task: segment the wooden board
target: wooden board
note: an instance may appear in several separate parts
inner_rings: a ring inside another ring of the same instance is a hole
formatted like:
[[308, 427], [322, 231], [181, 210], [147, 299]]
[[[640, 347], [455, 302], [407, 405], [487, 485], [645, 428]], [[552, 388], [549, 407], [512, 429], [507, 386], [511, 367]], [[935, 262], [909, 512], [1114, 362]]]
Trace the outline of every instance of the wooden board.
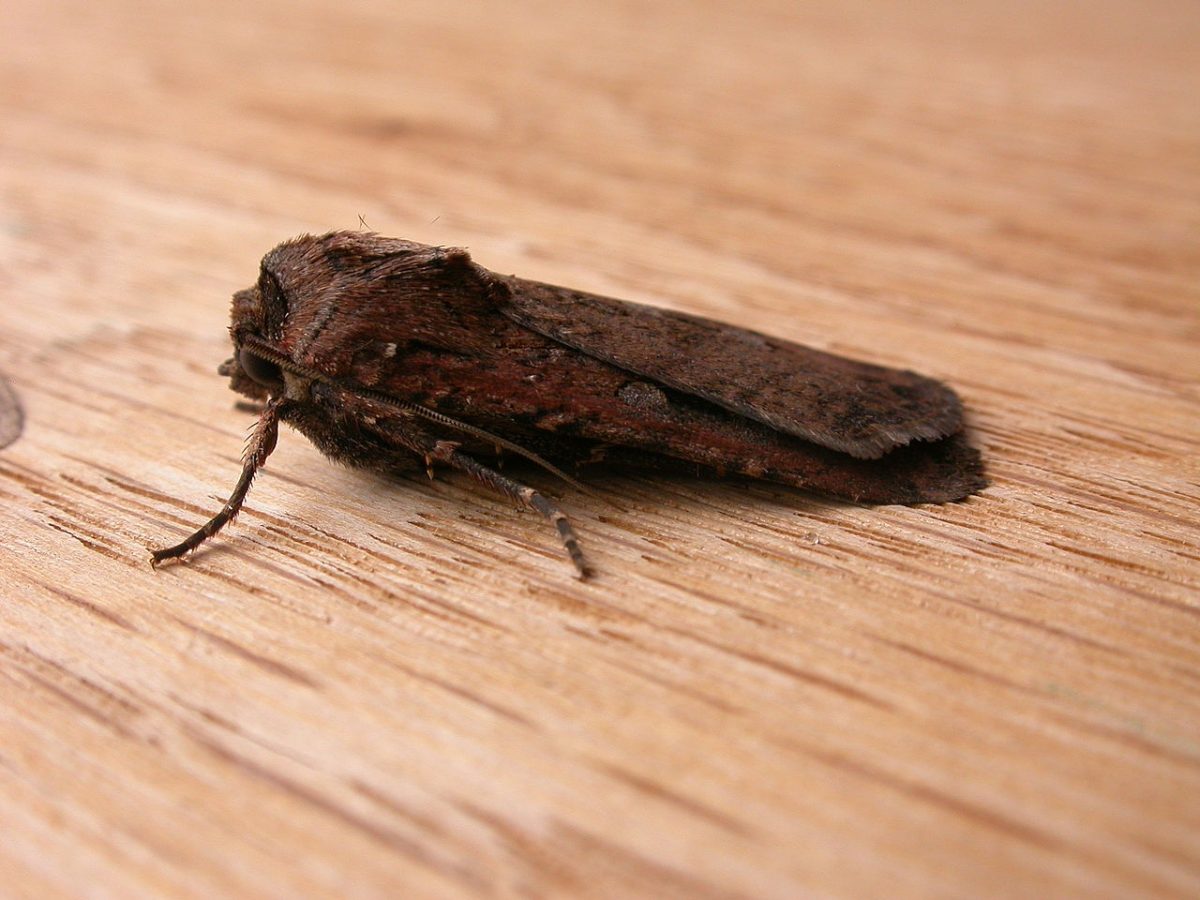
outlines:
[[[0, 22], [0, 364], [26, 411], [24, 434], [0, 453], [0, 872], [11, 896], [798, 897], [1183, 896], [1200, 894], [1200, 103], [1200, 8], [1190, 2], [564, 4], [68, 2], [9, 1]], [[217, 509], [234, 483], [248, 416], [214, 370], [227, 354], [227, 297], [252, 282], [260, 254], [296, 232], [360, 227], [428, 243], [464, 245], [488, 268], [715, 317], [946, 380], [961, 391], [994, 484], [980, 498], [948, 507], [861, 509], [767, 486], [611, 473], [590, 480], [619, 509], [530, 475], [568, 509], [598, 575], [579, 584], [545, 523], [456, 480], [386, 479], [333, 467], [299, 436], [287, 431], [239, 522], [190, 564], [151, 571], [144, 547], [178, 539]]]

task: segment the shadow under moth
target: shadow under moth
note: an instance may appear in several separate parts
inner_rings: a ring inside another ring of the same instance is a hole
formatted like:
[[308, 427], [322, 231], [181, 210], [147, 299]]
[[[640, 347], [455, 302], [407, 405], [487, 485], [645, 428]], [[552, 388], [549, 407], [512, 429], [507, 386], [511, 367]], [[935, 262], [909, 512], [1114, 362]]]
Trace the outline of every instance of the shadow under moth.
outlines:
[[916, 373], [859, 362], [712, 320], [490, 272], [474, 263], [467, 252], [351, 231], [286, 241], [264, 256], [256, 285], [233, 295], [230, 332], [234, 354], [219, 369], [233, 390], [264, 405], [244, 453], [242, 474], [222, 511], [176, 546], [153, 551], [153, 564], [183, 556], [211, 538], [236, 516], [257, 473], [275, 446], [280, 420], [294, 426], [331, 458], [349, 465], [394, 471], [408, 459], [458, 470], [553, 522], [580, 576], [588, 570], [568, 519], [552, 501], [485, 462], [504, 451], [527, 459], [578, 487], [561, 469], [599, 462], [749, 476], [863, 504], [941, 503], [965, 498], [986, 486], [979, 453], [962, 438], [962, 405], [952, 388]]

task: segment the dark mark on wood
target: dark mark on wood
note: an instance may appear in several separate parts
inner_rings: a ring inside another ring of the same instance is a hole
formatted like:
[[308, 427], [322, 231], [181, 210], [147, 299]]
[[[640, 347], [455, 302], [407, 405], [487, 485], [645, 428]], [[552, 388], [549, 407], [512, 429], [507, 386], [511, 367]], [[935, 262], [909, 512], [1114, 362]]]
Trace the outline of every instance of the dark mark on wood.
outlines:
[[619, 895], [634, 897], [653, 897], [657, 900], [748, 900], [749, 895], [722, 887], [713, 881], [662, 863], [621, 845], [614, 840], [585, 830], [571, 823], [553, 820], [550, 838], [567, 859], [590, 861], [588, 882], [600, 884], [603, 877], [619, 874], [619, 883], [625, 888]]
[[106, 621], [121, 628], [131, 631], [138, 631], [127, 619], [74, 594], [56, 586], [40, 582], [43, 588], [58, 598]]
[[86, 548], [101, 555], [125, 564], [129, 562], [127, 555], [110, 548], [99, 542], [99, 536], [94, 536], [95, 540], [84, 537], [77, 533], [78, 523], [69, 523], [56, 516], [50, 516], [47, 520], [47, 526], [59, 532], [72, 538]]
[[451, 831], [443, 824], [431, 816], [416, 811], [368, 783], [357, 779], [351, 779], [348, 783], [355, 792], [383, 808], [392, 814], [405, 819], [411, 823], [423, 833], [443, 839], [452, 837]]
[[995, 811], [936, 789], [887, 772], [851, 758], [842, 753], [788, 741], [786, 744], [835, 768], [843, 770], [914, 798], [919, 799], [992, 828], [1015, 838], [1043, 848], [1062, 850], [1064, 841], [1039, 828], [1011, 818]]
[[353, 829], [388, 848], [399, 853], [441, 875], [467, 883], [474, 888], [483, 887], [475, 873], [459, 865], [448, 865], [437, 859], [412, 839], [341, 806], [315, 790], [235, 752], [190, 726], [184, 726], [184, 730], [195, 743], [247, 775], [267, 784]]
[[535, 834], [516, 821], [461, 798], [449, 798], [457, 808], [492, 831], [520, 872], [537, 873], [537, 883], [547, 885], [547, 895], [569, 897], [588, 896], [596, 885], [617, 885], [611, 894], [624, 897], [651, 897], [662, 900], [742, 900], [747, 895], [723, 889], [700, 877], [653, 860], [615, 842], [586, 831], [573, 824], [553, 819]]
[[428, 683], [513, 722], [529, 728], [537, 727], [531, 719], [513, 710], [485, 698], [465, 688], [450, 683], [444, 680], [412, 668], [394, 660], [387, 660], [387, 664], [418, 680]]
[[649, 778], [644, 777], [617, 766], [601, 762], [595, 762], [591, 765], [596, 770], [641, 792], [657, 798], [690, 814], [698, 816], [729, 832], [743, 836], [749, 836], [754, 833], [748, 825], [720, 810], [714, 809], [700, 802], [684, 796]]
[[177, 617], [173, 617], [180, 624], [225, 650], [266, 671], [310, 688], [316, 689], [320, 688], [320, 683], [308, 675], [295, 668], [252, 651], [232, 640], [197, 626]]
[[665, 630], [713, 649], [776, 672], [804, 683], [823, 688], [849, 699], [855, 700], [883, 710], [895, 711], [895, 704], [872, 695], [852, 686], [820, 674], [802, 669], [758, 654], [717, 643], [685, 630], [670, 626], [661, 626]]
[[17, 440], [23, 431], [24, 423], [24, 413], [15, 391], [10, 382], [0, 374], [0, 449], [7, 447]]
[[138, 718], [143, 712], [142, 708], [69, 669], [60, 663], [36, 652], [28, 647], [15, 647], [0, 643], [0, 655], [8, 660], [28, 678], [62, 700], [75, 710], [125, 738], [138, 738], [137, 734], [125, 725], [125, 720]]

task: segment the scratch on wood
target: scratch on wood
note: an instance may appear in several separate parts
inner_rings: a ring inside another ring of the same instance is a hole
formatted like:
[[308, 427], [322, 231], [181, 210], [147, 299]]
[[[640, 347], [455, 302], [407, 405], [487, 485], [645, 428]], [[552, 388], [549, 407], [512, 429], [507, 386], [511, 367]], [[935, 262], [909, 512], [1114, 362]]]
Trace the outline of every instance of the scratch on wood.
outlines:
[[465, 700], [488, 710], [497, 715], [529, 728], [536, 728], [535, 723], [527, 717], [517, 712], [483, 697], [467, 689], [409, 667], [394, 660], [386, 660], [388, 664], [413, 678], [436, 686]]
[[[690, 698], [731, 715], [742, 715], [746, 711], [742, 708], [724, 700], [712, 693], [703, 691], [658, 675], [630, 663], [625, 663], [623, 667], [625, 671], [636, 677], [644, 679], [673, 693]], [[643, 644], [642, 649], [646, 649]]]
[[553, 888], [550, 893], [563, 896], [581, 896], [587, 893], [585, 885], [607, 884], [617, 896], [652, 896], [658, 898], [687, 898], [691, 900], [730, 900], [744, 896], [715, 887], [712, 883], [670, 866], [649, 859], [630, 849], [586, 831], [573, 824], [554, 819], [550, 823], [549, 832], [534, 834], [514, 820], [465, 800], [453, 799], [455, 806], [468, 816], [489, 828], [505, 848], [510, 860], [530, 873], [536, 873], [537, 882]]
[[273, 787], [344, 824], [373, 840], [442, 876], [448, 876], [467, 883], [474, 888], [486, 887], [475, 873], [462, 866], [443, 863], [411, 839], [339, 805], [315, 790], [268, 768], [237, 753], [193, 728], [185, 727], [185, 731], [195, 743], [225, 762], [252, 777]]
[[743, 836], [751, 836], [755, 833], [748, 825], [720, 810], [714, 809], [700, 802], [680, 794], [661, 784], [617, 766], [601, 762], [593, 762], [592, 768], [633, 788], [710, 822], [727, 831]]
[[351, 779], [348, 783], [355, 792], [397, 816], [404, 818], [427, 835], [433, 835], [443, 839], [453, 838], [451, 832], [432, 816], [414, 810], [370, 784], [358, 779]]
[[1083, 634], [1012, 612], [991, 607], [972, 599], [959, 597], [943, 591], [930, 590], [929, 594], [951, 604], [966, 608], [978, 614], [990, 616], [1021, 625], [1035, 631], [1054, 636], [1087, 647], [1118, 656], [1128, 658], [1130, 654], [1126, 649], [1101, 641], [1093, 639]]
[[120, 615], [103, 608], [90, 601], [58, 587], [42, 582], [38, 582], [43, 588], [61, 600], [83, 609], [88, 612], [123, 629], [136, 632], [137, 630], [129, 621]]
[[928, 785], [918, 783], [881, 770], [838, 752], [800, 744], [794, 741], [786, 741], [787, 745], [831, 766], [854, 774], [914, 798], [922, 800], [1036, 846], [1061, 851], [1067, 846], [1061, 839], [1038, 828], [972, 802], [947, 794]]
[[[1195, 744], [1188, 748], [1193, 752], [1163, 746], [1145, 737], [1124, 729], [1086, 720], [1070, 713], [1055, 713], [1055, 718], [1069, 726], [1143, 752], [1150, 755], [1164, 759], [1193, 770], [1200, 767], [1200, 757], [1195, 753]], [[1141, 723], [1132, 721], [1129, 727], [1139, 727]]]
[[707, 639], [686, 630], [664, 625], [662, 629], [743, 660], [772, 670], [802, 682], [821, 687], [850, 699], [859, 701], [881, 709], [895, 711], [895, 705], [852, 686], [820, 674], [802, 669], [758, 654], [723, 645]]
[[33, 672], [27, 671], [26, 676], [45, 690], [57, 696], [72, 708], [123, 737], [130, 738], [135, 736], [119, 722], [109, 717], [102, 711], [94, 708], [55, 683]]
[[232, 640], [188, 622], [178, 617], [172, 617], [180, 624], [225, 650], [266, 671], [310, 688], [319, 689], [321, 685], [318, 681], [298, 669], [253, 651]]
[[968, 664], [935, 654], [904, 642], [877, 635], [871, 635], [871, 639], [885, 645], [928, 662], [961, 674], [977, 678], [1013, 690], [1038, 696], [1040, 692], [1011, 680]]
[[129, 565], [130, 561], [129, 557], [100, 543], [98, 535], [91, 535], [95, 540], [83, 537], [76, 530], [78, 526], [67, 522], [56, 516], [49, 516], [46, 524], [51, 528], [74, 539], [86, 548], [101, 555], [122, 563]]
[[137, 705], [67, 668], [60, 663], [25, 647], [20, 648], [0, 643], [0, 655], [10, 660], [30, 680], [62, 700], [73, 709], [125, 738], [137, 738], [136, 733], [126, 726], [126, 721], [141, 716], [143, 710]]
[[602, 858], [605, 864], [596, 875], [616, 869], [622, 891], [627, 896], [652, 896], [658, 898], [685, 898], [689, 900], [745, 900], [750, 895], [715, 884], [712, 879], [701, 877], [657, 861], [618, 844], [614, 841], [565, 822], [555, 821], [552, 836], [563, 848], [563, 852], [571, 858]]

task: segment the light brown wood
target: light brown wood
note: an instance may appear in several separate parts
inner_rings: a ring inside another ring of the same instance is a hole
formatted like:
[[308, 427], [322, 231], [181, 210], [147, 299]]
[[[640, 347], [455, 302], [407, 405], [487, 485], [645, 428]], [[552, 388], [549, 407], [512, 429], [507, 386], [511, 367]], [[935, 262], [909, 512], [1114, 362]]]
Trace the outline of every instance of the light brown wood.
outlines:
[[[4, 893], [19, 896], [498, 896], [563, 897], [1194, 896], [1200, 892], [1200, 102], [1200, 6], [1181, 2], [627, 3], [8, 2], [0, 22], [0, 363], [27, 411], [24, 435], [0, 454], [0, 867]], [[144, 547], [180, 538], [218, 508], [234, 482], [248, 416], [214, 369], [225, 356], [228, 295], [252, 282], [260, 254], [296, 232], [359, 227], [430, 243], [465, 245], [488, 268], [708, 315], [947, 380], [962, 392], [994, 483], [981, 497], [950, 507], [858, 509], [763, 485], [613, 474], [590, 482], [620, 510], [530, 474], [569, 510], [597, 577], [577, 583], [550, 528], [459, 480], [385, 479], [338, 468], [287, 429], [239, 522], [190, 564], [151, 571]]]

